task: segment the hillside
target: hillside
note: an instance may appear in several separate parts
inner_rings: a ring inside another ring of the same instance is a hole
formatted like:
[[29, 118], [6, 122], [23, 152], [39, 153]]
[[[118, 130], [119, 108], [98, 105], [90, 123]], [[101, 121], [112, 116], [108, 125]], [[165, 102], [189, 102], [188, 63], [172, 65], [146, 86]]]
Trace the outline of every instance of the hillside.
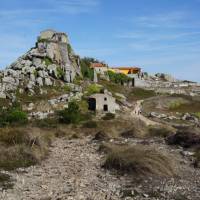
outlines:
[[132, 74], [119, 72], [94, 58], [81, 58], [75, 54], [66, 34], [50, 30], [45, 30], [38, 36], [35, 46], [0, 73], [0, 185], [0, 199], [11, 200], [26, 200], [30, 199], [37, 200], [57, 199], [66, 200], [148, 200], [166, 200], [171, 199], [198, 200], [200, 195], [199, 187], [200, 183], [200, 87], [198, 83], [178, 80], [167, 74], [148, 75], [139, 68], [131, 68]]

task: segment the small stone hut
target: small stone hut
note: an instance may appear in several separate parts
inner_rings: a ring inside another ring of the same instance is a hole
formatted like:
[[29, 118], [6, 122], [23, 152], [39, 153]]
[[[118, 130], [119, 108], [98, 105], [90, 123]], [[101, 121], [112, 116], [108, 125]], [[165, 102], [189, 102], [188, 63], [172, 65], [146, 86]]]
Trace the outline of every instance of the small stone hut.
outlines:
[[106, 92], [104, 93], [100, 93], [94, 94], [89, 97], [88, 102], [89, 110], [94, 111], [102, 112], [106, 112], [115, 113], [118, 109], [119, 111], [119, 106], [116, 102], [116, 100], [110, 93]]

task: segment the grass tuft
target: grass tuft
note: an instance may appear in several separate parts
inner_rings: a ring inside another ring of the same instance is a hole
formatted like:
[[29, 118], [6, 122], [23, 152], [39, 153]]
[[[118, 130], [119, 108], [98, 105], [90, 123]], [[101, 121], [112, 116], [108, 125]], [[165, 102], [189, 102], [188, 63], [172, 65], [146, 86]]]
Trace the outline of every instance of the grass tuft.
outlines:
[[108, 169], [112, 169], [116, 170], [120, 173], [124, 174], [125, 173], [132, 173], [133, 175], [144, 176], [149, 174], [162, 176], [166, 177], [170, 176], [174, 176], [175, 174], [174, 167], [173, 169], [171, 159], [153, 149], [151, 149], [141, 145], [138, 145], [133, 147], [121, 146], [114, 146], [109, 149], [111, 149], [109, 153], [103, 166], [104, 168]]

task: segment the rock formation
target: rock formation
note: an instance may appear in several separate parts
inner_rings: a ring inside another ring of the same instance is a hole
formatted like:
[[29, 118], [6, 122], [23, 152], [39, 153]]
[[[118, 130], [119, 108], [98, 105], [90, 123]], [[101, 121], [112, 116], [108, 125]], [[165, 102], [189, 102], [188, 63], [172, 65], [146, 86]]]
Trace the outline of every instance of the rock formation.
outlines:
[[34, 94], [34, 88], [37, 86], [51, 86], [55, 84], [56, 79], [66, 82], [70, 83], [74, 80], [76, 76], [81, 76], [80, 63], [80, 58], [74, 52], [69, 42], [67, 35], [64, 33], [57, 32], [53, 30], [44, 30], [40, 35], [37, 40], [35, 47], [31, 48], [28, 52], [19, 58], [2, 72], [0, 72], [0, 98], [7, 98], [14, 99], [14, 95], [19, 88], [19, 92], [27, 91]]

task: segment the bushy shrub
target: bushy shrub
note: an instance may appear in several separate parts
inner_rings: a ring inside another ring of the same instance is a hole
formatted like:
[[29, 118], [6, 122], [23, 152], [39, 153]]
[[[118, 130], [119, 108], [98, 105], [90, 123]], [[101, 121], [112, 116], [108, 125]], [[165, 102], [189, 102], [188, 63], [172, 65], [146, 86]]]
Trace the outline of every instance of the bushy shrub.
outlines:
[[57, 69], [57, 75], [59, 79], [63, 79], [64, 77], [64, 72], [61, 67], [58, 66]]
[[96, 62], [96, 60], [92, 58], [90, 58], [84, 57], [86, 58], [82, 58], [80, 63], [81, 67], [81, 71], [83, 75], [84, 78], [89, 78], [87, 79], [93, 80], [94, 76], [94, 70], [90, 68], [90, 66], [92, 62]]
[[105, 116], [102, 117], [103, 120], [111, 120], [115, 118], [115, 114], [111, 113], [106, 113]]
[[48, 66], [52, 64], [53, 64], [53, 62], [49, 57], [45, 57], [44, 60], [45, 65]]
[[124, 74], [120, 73], [116, 73], [112, 71], [109, 70], [108, 73], [108, 77], [109, 75], [110, 81], [111, 81], [118, 84], [122, 84], [129, 81], [130, 80], [131, 80], [129, 77]]
[[88, 86], [86, 90], [87, 91], [87, 95], [91, 95], [96, 93], [100, 93], [102, 89], [102, 86], [97, 84], [92, 84]]
[[152, 127], [154, 126], [150, 127], [148, 131], [149, 131], [149, 135], [153, 137], [164, 137], [164, 138], [169, 136], [173, 134], [174, 133], [170, 130], [164, 127]]
[[68, 108], [64, 109], [64, 110], [59, 112], [59, 114], [60, 122], [68, 124], [72, 123], [75, 124], [79, 122], [80, 122], [81, 118], [81, 116], [78, 103], [74, 101], [73, 101], [69, 103]]
[[27, 123], [28, 119], [27, 113], [23, 111], [18, 107], [10, 107], [12, 108], [5, 109], [0, 111], [0, 125], [1, 127], [6, 125], [13, 124], [23, 124]]

